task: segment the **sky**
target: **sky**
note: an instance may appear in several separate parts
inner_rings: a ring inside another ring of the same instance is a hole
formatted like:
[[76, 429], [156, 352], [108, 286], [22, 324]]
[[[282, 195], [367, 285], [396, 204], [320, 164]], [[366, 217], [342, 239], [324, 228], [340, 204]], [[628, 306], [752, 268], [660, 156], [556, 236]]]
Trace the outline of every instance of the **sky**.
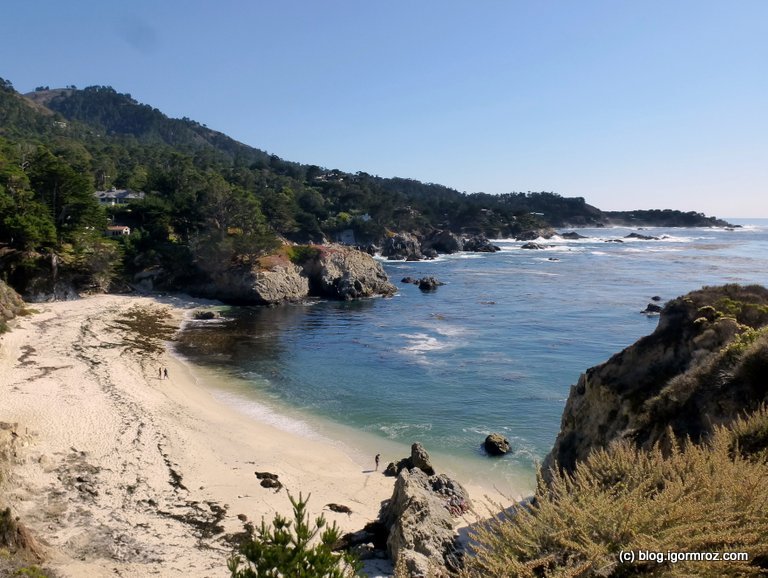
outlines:
[[0, 22], [0, 77], [10, 80], [20, 93], [47, 87], [108, 85], [175, 118], [188, 117], [245, 143], [292, 161], [388, 177], [397, 176], [438, 183], [468, 192], [550, 191], [566, 196], [579, 196], [603, 210], [662, 208], [698, 211], [722, 217], [768, 217], [768, 1], [641, 0], [439, 0], [271, 0], [133, 0], [129, 2], [28, 0], [4, 5]]

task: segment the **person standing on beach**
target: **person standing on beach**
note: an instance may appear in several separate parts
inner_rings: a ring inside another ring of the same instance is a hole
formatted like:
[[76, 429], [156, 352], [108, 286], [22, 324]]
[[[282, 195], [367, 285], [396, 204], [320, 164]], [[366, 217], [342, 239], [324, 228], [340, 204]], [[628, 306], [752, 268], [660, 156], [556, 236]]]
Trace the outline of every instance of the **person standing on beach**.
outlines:
[[380, 454], [376, 454], [375, 459], [375, 470], [378, 471], [380, 460]]
[[168, 379], [168, 372], [167, 368], [163, 368], [164, 379]]
[[161, 366], [158, 370], [159, 374], [159, 379], [162, 379], [163, 377], [163, 369]]

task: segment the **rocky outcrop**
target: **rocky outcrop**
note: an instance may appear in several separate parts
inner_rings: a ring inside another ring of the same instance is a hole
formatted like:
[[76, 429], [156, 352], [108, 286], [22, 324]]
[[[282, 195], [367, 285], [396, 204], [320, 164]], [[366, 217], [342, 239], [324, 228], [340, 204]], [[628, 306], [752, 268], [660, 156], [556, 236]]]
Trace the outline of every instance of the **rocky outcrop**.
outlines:
[[546, 248], [545, 246], [537, 243], [531, 242], [526, 242], [520, 247], [521, 249], [530, 250], [542, 250]]
[[488, 454], [494, 456], [498, 456], [503, 455], [509, 452], [511, 448], [510, 442], [502, 435], [497, 433], [489, 434], [484, 441], [483, 447]]
[[584, 239], [589, 237], [587, 237], [582, 235], [574, 231], [572, 231], [568, 232], [560, 233], [559, 236], [564, 239], [573, 240]]
[[544, 228], [536, 229], [532, 229], [520, 232], [514, 237], [518, 241], [532, 241], [538, 239], [538, 238], [549, 239], [557, 233], [552, 228], [546, 227]]
[[484, 235], [474, 235], [476, 236], [468, 237], [463, 239], [463, 250], [470, 252], [496, 252], [501, 250], [499, 246], [493, 245]]
[[17, 316], [24, 308], [24, 303], [20, 296], [8, 285], [4, 281], [0, 280], [0, 333], [2, 333], [5, 326], [6, 322]]
[[655, 315], [660, 314], [662, 310], [661, 306], [654, 303], [649, 303], [646, 307], [642, 312], [643, 313], [647, 315]]
[[464, 250], [463, 242], [461, 238], [452, 232], [445, 230], [435, 230], [430, 233], [422, 240], [421, 247], [422, 252], [426, 255], [428, 251], [433, 250], [437, 253], [444, 254], [452, 254]]
[[239, 304], [277, 305], [281, 303], [302, 301], [309, 295], [309, 279], [303, 275], [300, 267], [287, 261], [281, 261], [271, 265], [244, 265], [233, 267], [212, 275], [211, 283], [201, 288], [196, 292], [206, 297], [218, 299], [225, 302]]
[[280, 253], [261, 258], [257, 263], [242, 264], [211, 274], [209, 282], [193, 289], [196, 295], [217, 299], [228, 303], [241, 304], [275, 305], [283, 303], [298, 302], [310, 297], [317, 297], [344, 300], [394, 294], [397, 290], [389, 281], [382, 267], [370, 255], [351, 248], [339, 245], [305, 246], [302, 251], [295, 251], [297, 263], [291, 262], [287, 256]]
[[421, 249], [421, 245], [418, 239], [415, 235], [408, 233], [400, 233], [387, 237], [382, 244], [381, 255], [390, 260], [420, 260], [423, 256]]
[[106, 290], [106, 287], [98, 288], [89, 275], [75, 274], [71, 267], [66, 267], [61, 263], [58, 254], [15, 251], [4, 251], [0, 257], [0, 266], [9, 285], [17, 291], [26, 302], [35, 303], [64, 300], [70, 300], [79, 298], [79, 291]]
[[462, 553], [454, 527], [454, 519], [471, 510], [471, 503], [468, 493], [458, 482], [443, 474], [436, 475], [428, 454], [421, 444], [415, 443], [411, 449], [411, 456], [397, 463], [400, 468], [391, 499], [384, 504], [379, 518], [388, 531], [387, 550], [391, 559], [396, 563], [404, 563], [409, 576], [416, 578], [430, 576], [445, 576], [460, 569]]
[[651, 240], [659, 240], [659, 238], [657, 237], [640, 234], [635, 232], [634, 232], [629, 234], [624, 237], [626, 239]]
[[321, 247], [316, 255], [303, 263], [303, 273], [309, 280], [311, 293], [316, 296], [345, 300], [349, 300], [368, 297], [393, 295], [397, 290], [390, 282], [381, 265], [368, 254], [341, 246]]
[[457, 483], [446, 476], [429, 476], [419, 469], [404, 470], [398, 475], [392, 497], [382, 511], [382, 519], [389, 530], [387, 541], [387, 552], [396, 565], [402, 560], [410, 578], [425, 578], [429, 576], [446, 576], [461, 569], [462, 552], [454, 526], [454, 512], [458, 515], [471, 508], [467, 491]]
[[421, 291], [427, 292], [434, 291], [440, 286], [445, 284], [436, 278], [432, 276], [427, 276], [418, 280], [418, 286]]
[[417, 442], [411, 445], [411, 455], [398, 461], [397, 463], [392, 462], [384, 469], [384, 475], [395, 476], [399, 474], [404, 469], [411, 469], [416, 468], [420, 469], [429, 475], [435, 474], [434, 468], [431, 463], [429, 455], [420, 443]]
[[544, 461], [543, 472], [548, 479], [550, 469], [556, 465], [569, 472], [594, 449], [606, 447], [615, 440], [628, 439], [644, 449], [659, 443], [666, 447], [670, 434], [678, 439], [702, 440], [715, 425], [726, 423], [768, 401], [768, 289], [758, 286], [727, 285], [722, 287], [704, 288], [668, 302], [661, 312], [658, 329], [600, 365], [587, 370], [571, 388], [554, 448]]

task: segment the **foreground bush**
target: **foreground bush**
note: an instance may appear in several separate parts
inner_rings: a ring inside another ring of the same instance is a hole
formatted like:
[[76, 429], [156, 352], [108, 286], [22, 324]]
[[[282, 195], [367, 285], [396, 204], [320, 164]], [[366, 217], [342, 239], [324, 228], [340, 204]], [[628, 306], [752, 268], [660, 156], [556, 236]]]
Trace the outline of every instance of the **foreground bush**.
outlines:
[[[322, 515], [317, 518], [313, 528], [309, 524], [309, 517], [306, 511], [307, 501], [300, 494], [298, 500], [289, 495], [295, 518], [291, 521], [278, 514], [274, 517], [273, 526], [268, 526], [263, 520], [255, 536], [240, 547], [240, 555], [235, 555], [228, 560], [228, 565], [232, 578], [345, 578], [356, 576], [360, 564], [349, 554], [334, 552], [333, 547], [339, 540], [341, 534], [335, 523], [329, 527]], [[246, 566], [241, 568], [244, 556]], [[319, 532], [319, 540], [314, 540]]]
[[[741, 419], [728, 428], [717, 428], [706, 444], [675, 446], [666, 455], [657, 447], [650, 451], [639, 450], [626, 442], [592, 453], [571, 475], [554, 473], [550, 488], [541, 484], [534, 505], [521, 505], [478, 528], [474, 533], [473, 556], [467, 556], [466, 577], [707, 576], [766, 576], [768, 572], [768, 412], [765, 408], [746, 419]], [[701, 553], [747, 552], [748, 561], [670, 561], [670, 553]], [[664, 560], [640, 561], [640, 551], [661, 553]], [[634, 553], [634, 562], [620, 560], [620, 553]]]

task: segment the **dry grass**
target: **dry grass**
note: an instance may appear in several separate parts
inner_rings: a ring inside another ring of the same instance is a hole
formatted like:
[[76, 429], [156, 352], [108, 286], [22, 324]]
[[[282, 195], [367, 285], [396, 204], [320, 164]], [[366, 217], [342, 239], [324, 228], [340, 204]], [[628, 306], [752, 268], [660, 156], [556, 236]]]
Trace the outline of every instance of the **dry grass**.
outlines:
[[[659, 448], [644, 452], [624, 442], [596, 452], [578, 466], [573, 476], [555, 474], [551, 488], [540, 487], [534, 506], [522, 506], [483, 525], [474, 533], [473, 557], [468, 555], [464, 578], [494, 577], [639, 576], [764, 576], [768, 574], [768, 468], [765, 443], [768, 438], [768, 413], [764, 408], [747, 418], [738, 420], [729, 428], [719, 427], [705, 444], [674, 446], [668, 455]], [[656, 552], [748, 552], [748, 562], [649, 562], [621, 563], [619, 552], [641, 550]]]

